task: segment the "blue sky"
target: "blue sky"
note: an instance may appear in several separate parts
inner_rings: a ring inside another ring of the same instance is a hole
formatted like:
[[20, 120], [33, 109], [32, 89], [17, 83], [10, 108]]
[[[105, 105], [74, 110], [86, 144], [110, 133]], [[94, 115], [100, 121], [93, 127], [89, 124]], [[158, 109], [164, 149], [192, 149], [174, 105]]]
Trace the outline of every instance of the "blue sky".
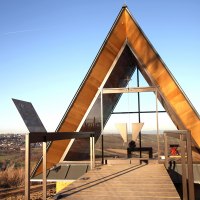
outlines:
[[23, 0], [0, 0], [0, 73], [1, 101], [0, 112], [0, 132], [26, 132], [27, 130], [11, 99], [14, 98], [32, 102], [35, 108], [48, 131], [54, 131], [61, 119], [95, 57], [123, 4], [126, 2], [130, 11], [139, 24], [172, 73], [198, 112], [200, 113], [200, 95], [199, 91], [200, 81], [200, 41], [199, 37], [200, 33], [200, 0], [171, 0], [165, 1], [155, 0], [151, 1], [147, 0], [100, 0], [102, 1], [76, 0], [71, 1], [63, 0], [37, 0], [31, 1]]

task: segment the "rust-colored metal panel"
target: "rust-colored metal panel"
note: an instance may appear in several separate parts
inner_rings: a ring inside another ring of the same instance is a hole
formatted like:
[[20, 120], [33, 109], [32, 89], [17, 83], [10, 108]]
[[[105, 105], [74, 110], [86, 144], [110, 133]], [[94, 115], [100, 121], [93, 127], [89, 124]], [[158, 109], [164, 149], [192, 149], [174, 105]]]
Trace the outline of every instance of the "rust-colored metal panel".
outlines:
[[[84, 80], [67, 111], [57, 130], [57, 131], [61, 132], [68, 131], [76, 131], [79, 125], [97, 92], [100, 86], [113, 63], [123, 44], [126, 38], [126, 34], [125, 27], [126, 24], [124, 8], [123, 7], [117, 18], [96, 58]], [[66, 149], [70, 141], [68, 140], [66, 141], [58, 141], [52, 142], [47, 152], [47, 169], [58, 163]], [[41, 161], [34, 172], [34, 175], [40, 174], [42, 171]]]
[[[148, 77], [148, 82], [151, 82], [151, 85], [158, 86], [159, 92], [163, 99], [168, 102], [165, 108], [169, 111], [169, 115], [174, 116], [173, 119], [178, 128], [180, 120], [186, 129], [190, 129], [194, 140], [200, 148], [200, 119], [198, 114], [174, 78], [153, 47], [144, 34], [141, 29], [135, 21], [130, 14], [128, 10], [126, 10], [127, 24], [127, 36], [129, 44], [133, 50], [133, 51], [137, 57], [140, 64], [140, 68], [145, 68], [142, 70]], [[195, 124], [195, 127], [191, 126]]]

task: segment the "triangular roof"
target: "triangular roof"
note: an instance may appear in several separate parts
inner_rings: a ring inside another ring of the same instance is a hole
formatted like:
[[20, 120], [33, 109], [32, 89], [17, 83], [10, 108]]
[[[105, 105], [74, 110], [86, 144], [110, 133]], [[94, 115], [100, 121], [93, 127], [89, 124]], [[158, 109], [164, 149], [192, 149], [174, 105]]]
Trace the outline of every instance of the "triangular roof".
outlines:
[[[127, 7], [123, 6], [101, 48], [84, 79], [70, 105], [59, 125], [56, 131], [61, 132], [74, 131], [78, 131], [82, 130], [84, 122], [91, 108], [92, 103], [97, 99], [100, 92], [99, 88], [108, 87], [119, 87], [126, 86], [127, 82], [116, 81], [123, 77], [132, 75], [134, 73], [136, 66], [137, 66], [149, 85], [157, 87], [158, 91], [158, 98], [165, 109], [178, 129], [187, 129], [191, 130], [192, 136], [196, 144], [200, 147], [200, 119], [199, 115], [171, 73], [137, 23], [130, 13]], [[48, 149], [47, 156], [47, 168], [51, 167], [57, 163], [65, 157], [66, 150], [71, 147], [69, 139], [66, 141], [56, 141], [52, 142]], [[109, 118], [111, 112], [120, 97], [118, 95], [113, 102], [114, 106], [108, 110], [107, 118]], [[42, 172], [42, 166], [40, 161], [34, 174], [38, 174]], [[76, 152], [77, 156], [80, 152]]]

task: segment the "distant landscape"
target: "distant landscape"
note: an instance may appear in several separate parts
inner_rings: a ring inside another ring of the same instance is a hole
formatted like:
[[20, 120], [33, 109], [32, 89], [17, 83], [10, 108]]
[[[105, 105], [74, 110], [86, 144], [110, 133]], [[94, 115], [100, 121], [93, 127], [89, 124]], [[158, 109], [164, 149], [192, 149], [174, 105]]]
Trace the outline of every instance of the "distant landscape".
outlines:
[[[105, 134], [104, 137], [104, 152], [106, 156], [110, 157], [114, 157], [127, 158], [127, 150], [128, 144], [132, 139], [131, 140], [132, 135], [130, 134], [128, 134], [128, 142], [126, 143], [124, 143], [122, 137], [118, 134]], [[141, 146], [144, 147], [152, 147], [153, 149], [153, 153], [155, 159], [157, 156], [157, 150], [158, 146], [157, 139], [157, 135], [155, 134], [142, 134], [141, 137]], [[159, 141], [160, 139], [160, 146], [161, 154], [165, 155], [164, 154], [164, 143], [163, 134], [160, 134]], [[101, 151], [101, 142], [102, 138], [100, 137], [96, 144], [96, 154], [101, 153], [97, 150]], [[170, 144], [175, 144], [179, 141], [175, 139], [171, 139], [169, 140]], [[139, 137], [136, 141], [136, 147], [139, 147]], [[148, 156], [146, 151], [142, 153], [143, 157], [144, 157]], [[140, 154], [138, 153], [134, 153], [135, 157], [136, 157]]]
[[[7, 188], [20, 187], [24, 185], [24, 171], [25, 149], [25, 135], [17, 134], [0, 134], [0, 190]], [[131, 135], [128, 135], [128, 142], [124, 144], [123, 140], [119, 134], [113, 134], [104, 134], [104, 154], [105, 158], [120, 158], [124, 159], [127, 158], [127, 150], [128, 144], [131, 140]], [[142, 134], [141, 140], [142, 144], [142, 147], [153, 147], [153, 156], [156, 160], [158, 155], [157, 152], [157, 134]], [[33, 170], [40, 157], [42, 156], [42, 143], [38, 143], [31, 146], [31, 169]], [[96, 161], [101, 160], [102, 151], [101, 146], [102, 140], [101, 136], [96, 143], [95, 146]], [[164, 139], [162, 134], [160, 134], [160, 149], [161, 155], [164, 155]], [[200, 158], [199, 153], [193, 151], [193, 159], [199, 162]], [[178, 140], [173, 138], [169, 138], [169, 144], [178, 144], [179, 142]], [[132, 157], [139, 157], [139, 152], [134, 152]], [[143, 152], [141, 157], [148, 157], [147, 152]], [[139, 138], [136, 142], [136, 147], [139, 147]]]
[[[25, 151], [25, 135], [19, 134], [0, 134], [0, 166], [1, 176], [4, 171], [10, 167], [17, 170], [24, 169]], [[127, 149], [128, 143], [124, 143], [120, 135], [118, 134], [104, 134], [104, 152], [105, 156], [112, 157], [118, 156], [124, 158], [128, 155], [126, 149]], [[142, 134], [142, 147], [153, 147], [153, 150], [155, 157], [157, 153], [157, 136], [154, 134]], [[42, 143], [37, 143], [35, 144], [31, 144], [31, 165], [33, 169], [39, 159], [42, 155]], [[95, 147], [96, 151], [96, 157], [101, 157], [101, 136], [96, 143]], [[163, 137], [164, 136], [160, 135], [160, 141], [161, 151], [163, 151]], [[5, 184], [2, 183], [2, 179], [0, 179], [0, 187]], [[131, 141], [131, 135], [128, 135], [128, 141]], [[139, 147], [139, 139], [136, 142], [137, 147]], [[174, 140], [170, 143], [177, 143]]]
[[[16, 169], [24, 168], [25, 150], [25, 136], [21, 134], [0, 134], [0, 171], [4, 171], [7, 167], [12, 166]], [[131, 135], [128, 135], [128, 142], [124, 144], [122, 137], [118, 134], [114, 134], [108, 133], [110, 134], [104, 134], [104, 152], [105, 156], [112, 157], [119, 156], [117, 157], [126, 158], [127, 156], [127, 150], [128, 144], [131, 140]], [[141, 141], [142, 147], [153, 147], [153, 152], [155, 159], [157, 156], [157, 134], [142, 134]], [[31, 144], [31, 163], [32, 169], [38, 161], [42, 154], [42, 143], [37, 143], [35, 144]], [[101, 148], [102, 138], [101, 135], [95, 145], [96, 155], [97, 157], [101, 156]], [[160, 134], [160, 151], [164, 156], [164, 139], [162, 134]], [[173, 138], [169, 138], [169, 144], [178, 144], [179, 142], [178, 140]], [[136, 142], [136, 147], [139, 147], [139, 138]], [[144, 156], [148, 156], [144, 152]], [[137, 157], [137, 152], [136, 155]]]
[[[19, 186], [24, 185], [24, 177], [25, 145], [25, 135], [19, 134], [0, 134], [0, 188], [7, 188]], [[31, 167], [33, 168], [41, 156], [41, 143], [38, 143], [34, 145], [31, 145]]]

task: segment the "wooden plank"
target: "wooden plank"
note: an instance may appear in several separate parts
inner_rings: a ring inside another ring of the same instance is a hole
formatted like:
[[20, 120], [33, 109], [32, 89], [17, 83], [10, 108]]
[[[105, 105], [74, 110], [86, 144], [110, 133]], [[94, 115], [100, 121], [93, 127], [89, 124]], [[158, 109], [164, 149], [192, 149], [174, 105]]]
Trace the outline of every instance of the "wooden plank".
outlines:
[[[177, 200], [177, 198], [165, 197], [157, 197], [153, 195], [151, 196], [135, 197], [134, 197], [134, 200], [147, 200], [151, 199], [160, 200]], [[97, 200], [113, 200], [113, 198], [118, 199], [119, 199], [118, 196], [113, 197], [113, 196], [111, 197], [103, 196], [103, 193], [101, 197], [95, 197], [97, 196], [90, 195], [90, 199]], [[75, 197], [74, 195], [74, 199], [80, 200], [84, 200], [87, 198], [85, 197], [81, 197], [76, 195]], [[126, 195], [125, 199], [128, 200], [132, 200], [133, 198], [131, 197], [127, 197]], [[69, 200], [73, 200], [73, 199], [69, 197]]]
[[180, 199], [180, 198], [168, 174], [163, 165], [156, 164], [142, 165], [132, 165], [129, 164], [125, 165], [105, 165], [95, 169], [89, 172], [84, 175], [78, 180], [74, 182], [66, 188], [59, 193], [62, 197], [62, 199], [81, 199], [85, 200], [89, 198], [92, 199], [114, 199], [112, 198], [121, 199], [131, 199], [135, 200], [140, 199]]

